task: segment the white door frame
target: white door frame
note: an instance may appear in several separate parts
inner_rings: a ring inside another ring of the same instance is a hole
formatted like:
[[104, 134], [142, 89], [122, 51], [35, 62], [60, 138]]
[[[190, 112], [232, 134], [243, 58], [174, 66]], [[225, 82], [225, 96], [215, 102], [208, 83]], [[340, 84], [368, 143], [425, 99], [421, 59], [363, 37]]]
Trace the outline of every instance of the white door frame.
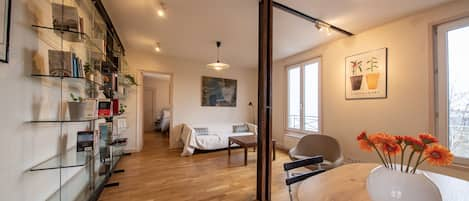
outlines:
[[144, 124], [143, 102], [143, 96], [144, 92], [143, 79], [145, 73], [156, 74], [161, 74], [170, 76], [170, 87], [169, 91], [170, 103], [170, 121], [169, 130], [170, 128], [169, 135], [171, 135], [172, 134], [174, 118], [173, 112], [174, 108], [173, 104], [174, 86], [173, 81], [174, 77], [173, 73], [162, 72], [149, 70], [138, 70], [137, 77], [138, 80], [141, 80], [141, 82], [137, 88], [137, 148], [140, 152], [143, 148], [143, 143], [144, 145], [143, 139], [144, 129], [143, 122]]

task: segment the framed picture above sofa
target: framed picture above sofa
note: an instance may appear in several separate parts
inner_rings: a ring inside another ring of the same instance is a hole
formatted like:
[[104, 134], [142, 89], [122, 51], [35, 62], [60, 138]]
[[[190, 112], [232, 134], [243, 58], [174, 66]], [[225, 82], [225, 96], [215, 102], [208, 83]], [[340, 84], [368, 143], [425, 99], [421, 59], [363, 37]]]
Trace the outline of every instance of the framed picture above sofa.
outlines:
[[203, 76], [202, 79], [202, 95], [201, 100], [202, 106], [223, 107], [236, 107], [237, 101], [237, 80], [211, 77]]

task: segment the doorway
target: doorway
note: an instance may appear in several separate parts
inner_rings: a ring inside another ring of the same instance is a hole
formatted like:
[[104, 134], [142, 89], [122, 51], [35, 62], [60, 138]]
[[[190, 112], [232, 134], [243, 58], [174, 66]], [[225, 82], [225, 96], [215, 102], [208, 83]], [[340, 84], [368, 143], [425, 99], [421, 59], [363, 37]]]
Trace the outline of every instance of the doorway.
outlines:
[[171, 91], [172, 81], [172, 77], [170, 74], [151, 72], [142, 72], [143, 78], [142, 97], [142, 102], [143, 124], [143, 134], [143, 140], [150, 138], [155, 137], [155, 135], [162, 135], [157, 139], [164, 139], [160, 137], [163, 136], [168, 138], [170, 129], [172, 124], [172, 95]]

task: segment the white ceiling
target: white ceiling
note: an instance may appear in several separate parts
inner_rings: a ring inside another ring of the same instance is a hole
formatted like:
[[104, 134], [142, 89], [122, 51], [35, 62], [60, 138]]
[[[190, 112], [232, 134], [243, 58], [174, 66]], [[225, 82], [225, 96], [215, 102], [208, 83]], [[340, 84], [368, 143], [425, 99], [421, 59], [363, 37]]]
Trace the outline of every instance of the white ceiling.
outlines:
[[[164, 2], [167, 6], [167, 17], [163, 19], [157, 16], [158, 0], [102, 0], [126, 48], [141, 51], [150, 51], [155, 54], [210, 63], [216, 60], [216, 50], [215, 41], [219, 40], [223, 42], [221, 50], [221, 60], [229, 64], [233, 67], [257, 67], [258, 9], [258, 0], [165, 0]], [[452, 0], [276, 0], [279, 2], [314, 17], [319, 18], [353, 33], [357, 33], [370, 28], [410, 14], [414, 12], [435, 6]], [[334, 39], [346, 36], [336, 33], [329, 36], [316, 30], [312, 24], [304, 20], [274, 8], [274, 59], [280, 59], [311, 48]], [[160, 42], [162, 52], [157, 54], [154, 50], [156, 41]]]

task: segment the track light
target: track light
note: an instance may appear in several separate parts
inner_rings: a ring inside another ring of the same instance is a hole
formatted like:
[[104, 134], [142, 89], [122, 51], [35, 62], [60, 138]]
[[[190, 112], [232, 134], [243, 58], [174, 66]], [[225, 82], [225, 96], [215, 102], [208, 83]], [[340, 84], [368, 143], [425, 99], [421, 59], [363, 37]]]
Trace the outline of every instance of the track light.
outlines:
[[166, 16], [166, 6], [164, 2], [163, 1], [159, 1], [159, 7], [157, 11], [157, 15], [162, 18]]
[[318, 31], [322, 32], [326, 32], [327, 35], [331, 35], [332, 34], [331, 30], [330, 25], [319, 21], [316, 21], [315, 24], [316, 29], [318, 29]]
[[155, 51], [159, 53], [160, 51], [161, 53], [161, 49], [160, 44], [161, 43], [157, 42], [155, 47]]

